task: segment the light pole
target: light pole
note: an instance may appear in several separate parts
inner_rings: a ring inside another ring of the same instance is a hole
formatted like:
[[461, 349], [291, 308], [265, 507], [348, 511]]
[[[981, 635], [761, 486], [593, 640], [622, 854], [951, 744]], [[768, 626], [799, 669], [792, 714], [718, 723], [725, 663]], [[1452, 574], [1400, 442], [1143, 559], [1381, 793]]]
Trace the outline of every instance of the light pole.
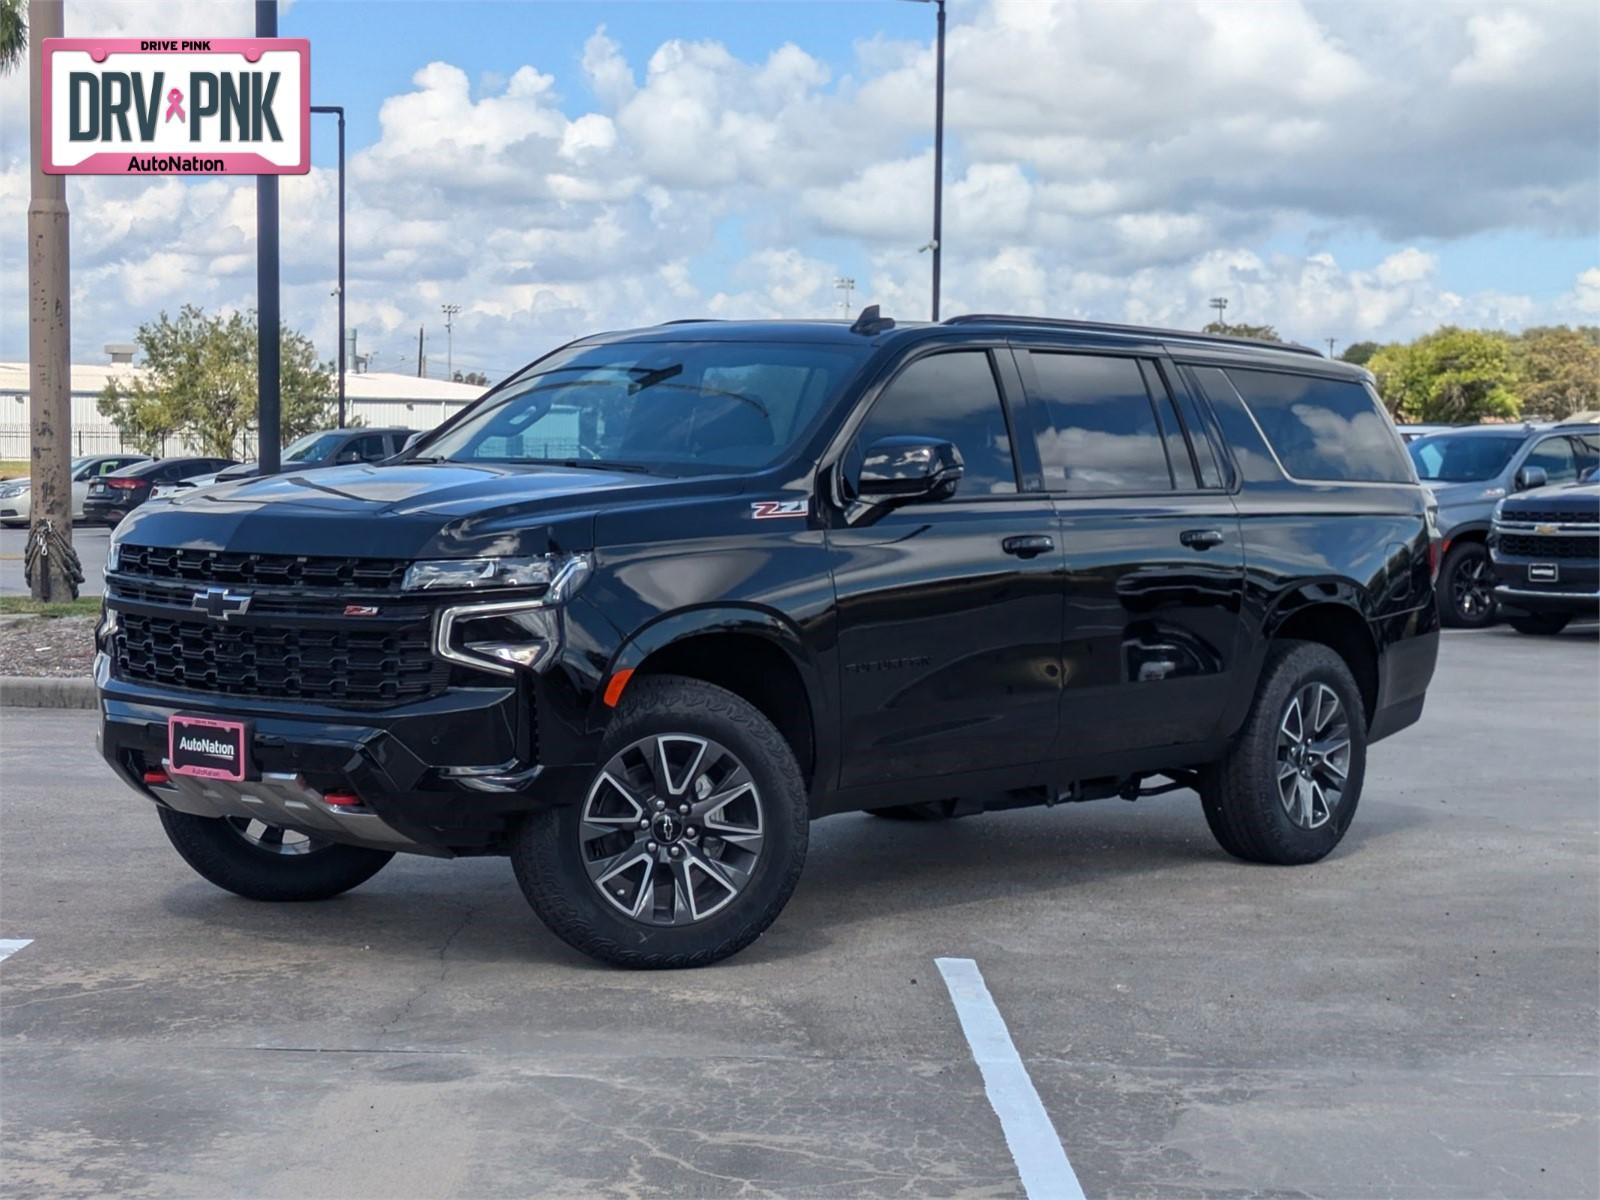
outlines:
[[311, 106], [311, 112], [337, 115], [338, 167], [338, 282], [337, 286], [339, 339], [338, 380], [338, 427], [344, 428], [346, 420], [346, 338], [345, 333], [346, 311], [345, 168], [345, 114], [342, 106]]
[[1334, 350], [1336, 339], [1331, 337], [1326, 339], [1328, 347], [1328, 358], [1331, 360], [1334, 356]]
[[842, 292], [842, 307], [844, 318], [849, 319], [851, 315], [851, 296], [857, 282], [852, 278], [840, 276], [835, 278], [834, 285], [836, 290]]
[[453, 380], [453, 317], [462, 311], [462, 307], [458, 304], [448, 304], [441, 304], [441, 309], [444, 315], [447, 334], [447, 380]]
[[945, 44], [946, 18], [945, 0], [913, 0], [920, 3], [934, 3], [936, 10], [935, 156], [933, 190], [933, 227], [931, 240], [926, 248], [931, 250], [931, 319], [936, 322], [940, 319], [940, 306], [942, 251], [942, 200], [944, 121]]
[[1209, 306], [1217, 311], [1216, 323], [1220, 325], [1225, 324], [1224, 315], [1229, 302], [1225, 297], [1214, 297], [1209, 302]]

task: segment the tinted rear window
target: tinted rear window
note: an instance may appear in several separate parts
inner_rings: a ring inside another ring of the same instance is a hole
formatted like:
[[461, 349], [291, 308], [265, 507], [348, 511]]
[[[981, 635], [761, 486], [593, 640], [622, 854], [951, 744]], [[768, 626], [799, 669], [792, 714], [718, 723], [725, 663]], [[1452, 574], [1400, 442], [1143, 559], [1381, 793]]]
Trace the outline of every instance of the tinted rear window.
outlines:
[[1230, 367], [1227, 374], [1255, 418], [1287, 473], [1300, 480], [1406, 483], [1413, 480], [1409, 464], [1395, 432], [1366, 389], [1360, 383]]
[[1170, 491], [1174, 487], [1161, 429], [1137, 359], [1034, 351], [1031, 356], [1047, 426], [1039, 434], [1039, 451], [1047, 490], [1075, 492], [1127, 492]]

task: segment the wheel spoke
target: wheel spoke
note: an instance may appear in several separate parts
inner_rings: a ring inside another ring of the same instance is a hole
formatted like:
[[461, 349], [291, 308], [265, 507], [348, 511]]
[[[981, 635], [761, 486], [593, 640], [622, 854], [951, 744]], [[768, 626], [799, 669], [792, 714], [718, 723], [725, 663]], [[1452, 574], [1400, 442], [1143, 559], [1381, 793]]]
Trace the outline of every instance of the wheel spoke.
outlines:
[[285, 830], [281, 827], [267, 825], [262, 829], [259, 839], [263, 845], [274, 847], [283, 845]]
[[1301, 704], [1301, 697], [1297, 694], [1291, 701], [1280, 725], [1281, 733], [1293, 743], [1299, 743], [1304, 738], [1304, 722]]
[[[686, 735], [661, 735], [655, 738], [657, 773], [661, 796], [681, 796], [686, 792], [696, 777], [706, 756], [708, 743], [703, 739]], [[668, 752], [668, 744], [675, 745], [689, 744], [692, 748], [692, 755], [686, 768], [674, 779]]]

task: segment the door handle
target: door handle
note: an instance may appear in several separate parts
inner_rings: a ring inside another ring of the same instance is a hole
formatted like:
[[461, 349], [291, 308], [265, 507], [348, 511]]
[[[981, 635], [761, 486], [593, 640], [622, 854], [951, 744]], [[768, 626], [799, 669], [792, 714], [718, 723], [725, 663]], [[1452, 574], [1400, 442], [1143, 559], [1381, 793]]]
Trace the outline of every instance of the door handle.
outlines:
[[1224, 540], [1223, 534], [1219, 530], [1200, 529], [1183, 531], [1180, 535], [1180, 541], [1183, 545], [1196, 550], [1203, 551], [1221, 544]]
[[1001, 544], [1004, 552], [1026, 559], [1053, 550], [1054, 546], [1053, 539], [1046, 535], [1020, 535], [1004, 538]]

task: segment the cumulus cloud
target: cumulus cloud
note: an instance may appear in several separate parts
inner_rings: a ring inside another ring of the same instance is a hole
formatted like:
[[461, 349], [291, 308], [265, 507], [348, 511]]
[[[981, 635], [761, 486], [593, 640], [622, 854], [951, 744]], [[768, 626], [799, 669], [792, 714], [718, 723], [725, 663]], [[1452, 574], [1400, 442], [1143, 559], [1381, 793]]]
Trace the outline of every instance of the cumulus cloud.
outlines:
[[[951, 12], [944, 305], [1196, 326], [1207, 319], [1210, 295], [1230, 296], [1229, 319], [1269, 322], [1301, 336], [1404, 337], [1446, 320], [1507, 326], [1600, 313], [1600, 267], [1574, 263], [1570, 291], [1542, 302], [1505, 292], [1455, 293], [1439, 281], [1453, 239], [1508, 230], [1593, 237], [1600, 144], [1595, 103], [1600, 20], [1592, 6], [1488, 0], [1447, 5], [1226, 4], [1192, 0], [980, 0]], [[555, 50], [502, 76], [472, 75], [470, 63], [418, 62], [408, 84], [381, 104], [377, 141], [351, 149], [349, 313], [366, 347], [412, 337], [446, 299], [466, 306], [457, 321], [456, 362], [504, 369], [575, 333], [685, 315], [822, 316], [835, 308], [834, 275], [856, 274], [859, 294], [905, 316], [926, 312], [932, 157], [929, 144], [932, 46], [878, 37], [846, 63], [822, 62], [797, 39], [746, 60], [716, 41], [669, 40], [633, 63], [601, 25], [576, 53]], [[73, 179], [75, 339], [82, 353], [185, 301], [246, 307], [253, 299], [254, 192], [248, 181]], [[285, 315], [333, 353], [333, 178], [322, 170], [283, 182]], [[0, 199], [18, 215], [26, 200], [25, 88], [16, 74], [0, 81]], [[134, 13], [142, 34], [187, 27], [248, 32], [249, 5], [188, 1]], [[18, 313], [24, 298], [20, 222], [0, 240], [0, 302]], [[1379, 239], [1385, 248], [1370, 261], [1342, 262], [1306, 243], [1306, 230]], [[125, 33], [130, 10], [106, 0], [78, 0], [73, 26]], [[572, 57], [583, 96], [562, 95], [554, 75]], [[22, 332], [4, 329], [0, 355], [20, 356]]]

